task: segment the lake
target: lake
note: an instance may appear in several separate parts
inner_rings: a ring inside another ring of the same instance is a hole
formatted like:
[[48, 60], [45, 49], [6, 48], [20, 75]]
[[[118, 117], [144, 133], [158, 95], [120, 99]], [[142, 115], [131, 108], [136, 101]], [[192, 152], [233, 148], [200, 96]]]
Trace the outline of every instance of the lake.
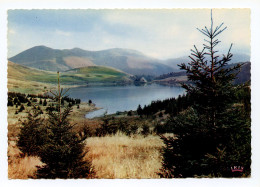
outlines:
[[183, 88], [175, 86], [167, 86], [156, 84], [146, 84], [148, 85], [137, 86], [133, 85], [121, 86], [99, 86], [83, 87], [71, 88], [69, 92], [69, 97], [78, 98], [82, 100], [80, 101], [87, 102], [90, 100], [98, 107], [103, 108], [100, 110], [94, 111], [87, 114], [86, 115], [87, 118], [91, 118], [100, 116], [104, 114], [111, 114], [115, 113], [119, 111], [123, 111], [136, 110], [139, 104], [142, 106], [147, 105], [151, 103], [151, 101], [162, 100], [167, 98], [178, 97], [178, 95], [182, 95], [185, 91]]

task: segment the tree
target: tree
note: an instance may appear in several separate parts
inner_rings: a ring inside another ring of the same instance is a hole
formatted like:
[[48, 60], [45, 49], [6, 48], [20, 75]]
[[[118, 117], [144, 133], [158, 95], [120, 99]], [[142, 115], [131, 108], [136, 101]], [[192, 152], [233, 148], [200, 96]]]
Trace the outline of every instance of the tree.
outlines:
[[23, 104], [20, 106], [19, 112], [22, 112], [25, 108]]
[[138, 115], [142, 115], [142, 110], [143, 110], [140, 104], [139, 104], [137, 109], [137, 113]]
[[[232, 83], [238, 72], [240, 65], [238, 65], [228, 68], [227, 64], [231, 59], [231, 45], [226, 55], [220, 58], [215, 48], [220, 42], [216, 37], [226, 29], [226, 27], [222, 29], [223, 23], [214, 29], [213, 26], [212, 11], [211, 14], [211, 27], [199, 30], [203, 34], [208, 38], [202, 50], [200, 52], [195, 45], [190, 57], [191, 61], [188, 65], [182, 64], [179, 67], [187, 72], [188, 79], [192, 84], [182, 84], [193, 101], [193, 106], [180, 113], [170, 121], [171, 130], [177, 138], [160, 136], [165, 144], [163, 151], [163, 166], [159, 175], [162, 177], [192, 177], [197, 176], [230, 177], [234, 177], [233, 173], [230, 169], [232, 166], [241, 165], [245, 168], [245, 176], [250, 176], [250, 166], [251, 162], [250, 157], [251, 153], [250, 124], [250, 117], [246, 117], [246, 114], [240, 106], [234, 105], [236, 101], [235, 97], [236, 88]], [[185, 100], [180, 101], [181, 106]]]
[[196, 29], [204, 35], [209, 39], [205, 39], [206, 43], [200, 52], [195, 45], [191, 52], [192, 52], [190, 57], [191, 61], [188, 66], [184, 63], [180, 65], [180, 69], [186, 71], [188, 78], [188, 80], [192, 82], [192, 84], [183, 84], [182, 87], [190, 94], [195, 98], [195, 105], [200, 114], [205, 114], [207, 117], [209, 122], [212, 126], [216, 126], [216, 121], [219, 116], [218, 115], [222, 113], [232, 104], [234, 97], [234, 88], [232, 82], [235, 78], [241, 65], [239, 64], [235, 66], [229, 68], [225, 67], [230, 60], [233, 55], [231, 53], [232, 43], [226, 55], [225, 55], [219, 60], [220, 56], [216, 53], [218, 52], [215, 48], [220, 42], [216, 37], [224, 31], [227, 27], [222, 29], [223, 23], [214, 29], [213, 24], [212, 11], [211, 13], [211, 27], [209, 28], [205, 27], [205, 29]]
[[38, 166], [37, 175], [38, 178], [84, 178], [91, 177], [93, 172], [90, 161], [83, 160], [86, 153], [84, 140], [88, 137], [87, 136], [86, 128], [80, 135], [75, 133], [72, 129], [73, 126], [70, 123], [68, 117], [71, 112], [72, 107], [67, 107], [62, 110], [61, 107], [61, 100], [68, 90], [64, 90], [60, 88], [59, 75], [58, 71], [58, 90], [55, 92], [50, 92], [55, 96], [57, 103], [57, 107], [58, 111], [48, 110], [48, 132], [44, 146], [42, 146], [38, 155], [43, 163], [46, 164], [42, 166]]
[[32, 105], [30, 101], [28, 100], [27, 106], [31, 106]]
[[7, 106], [13, 106], [14, 105], [12, 100], [13, 99], [8, 97], [8, 101]]
[[47, 103], [46, 99], [44, 99], [43, 106], [47, 106]]
[[45, 136], [47, 132], [46, 130], [48, 130], [44, 126], [44, 120], [40, 117], [41, 112], [35, 108], [33, 108], [32, 112], [29, 112], [26, 120], [22, 122], [22, 126], [20, 132], [18, 136], [18, 140], [17, 145], [21, 151], [25, 154], [35, 156], [37, 156], [39, 151], [40, 147], [44, 145], [45, 141]]

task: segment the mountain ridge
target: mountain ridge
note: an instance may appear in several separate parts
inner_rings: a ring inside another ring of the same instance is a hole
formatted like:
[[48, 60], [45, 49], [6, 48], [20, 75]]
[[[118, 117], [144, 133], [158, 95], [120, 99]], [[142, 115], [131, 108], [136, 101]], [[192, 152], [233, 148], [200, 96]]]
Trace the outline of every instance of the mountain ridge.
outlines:
[[42, 45], [40, 46], [36, 46], [26, 50], [8, 59], [9, 60], [18, 64], [39, 69], [51, 71], [66, 71], [75, 68], [95, 65], [112, 67], [133, 75], [137, 74], [152, 74], [157, 75], [171, 71], [174, 69], [168, 66], [169, 65], [160, 64], [158, 59], [151, 58], [136, 50], [131, 49], [115, 48], [97, 51], [92, 51], [84, 50], [79, 48], [67, 49], [53, 49]]

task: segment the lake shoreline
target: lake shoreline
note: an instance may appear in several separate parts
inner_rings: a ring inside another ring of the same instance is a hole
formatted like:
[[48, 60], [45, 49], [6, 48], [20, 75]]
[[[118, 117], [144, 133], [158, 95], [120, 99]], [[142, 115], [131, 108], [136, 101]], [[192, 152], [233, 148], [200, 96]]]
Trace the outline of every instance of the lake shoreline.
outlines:
[[[91, 119], [95, 117], [101, 117], [105, 115], [115, 114], [119, 112], [122, 113], [130, 111], [135, 111], [140, 104], [142, 108], [143, 106], [151, 104], [152, 101], [163, 100], [172, 98], [176, 98], [180, 95], [184, 94], [183, 88], [178, 86], [168, 86], [156, 84], [146, 84], [148, 85], [137, 86], [133, 85], [127, 86], [107, 86], [85, 87], [79, 87], [70, 89], [68, 93], [72, 98], [76, 98], [81, 99], [82, 102], [91, 102], [95, 103], [96, 108], [91, 111], [85, 113], [86, 118]], [[98, 115], [87, 115], [91, 112], [95, 112]], [[97, 109], [102, 109], [100, 111]]]

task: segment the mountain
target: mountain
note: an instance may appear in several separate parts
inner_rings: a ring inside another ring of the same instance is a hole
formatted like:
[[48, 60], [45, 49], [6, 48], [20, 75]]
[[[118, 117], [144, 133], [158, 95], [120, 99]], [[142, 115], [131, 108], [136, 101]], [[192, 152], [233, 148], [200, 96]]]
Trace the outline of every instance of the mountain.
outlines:
[[243, 64], [240, 71], [237, 76], [234, 82], [235, 84], [239, 84], [244, 83], [251, 80], [251, 62], [247, 62], [243, 63]]
[[[184, 82], [188, 81], [187, 80], [186, 72], [184, 71], [180, 71], [178, 72], [172, 72], [165, 74], [163, 74], [157, 77], [155, 77], [154, 82], [156, 82], [162, 84], [178, 84]], [[241, 84], [247, 82], [251, 80], [251, 62], [240, 62], [240, 64], [242, 64], [240, 71], [237, 75], [235, 81], [234, 79], [234, 84]], [[226, 68], [230, 68], [236, 65], [238, 63], [234, 63], [227, 65]]]
[[190, 61], [189, 57], [178, 57], [180, 58], [175, 58], [169, 59], [162, 61], [162, 63], [171, 67], [175, 69], [177, 70], [175, 71], [180, 71], [180, 69], [178, 65], [179, 64], [185, 63], [189, 63]]
[[79, 48], [59, 50], [50, 48], [45, 46], [36, 46], [20, 53], [13, 57], [9, 58], [9, 60], [18, 64], [30, 67], [44, 70], [55, 71], [66, 71], [75, 68], [85, 67], [98, 65], [101, 66], [113, 67], [133, 75], [158, 75], [166, 73], [173, 71], [173, 68], [167, 65], [159, 63], [162, 61], [147, 56], [136, 50], [116, 48], [106, 50], [98, 51], [91, 51], [83, 50]]
[[[186, 63], [186, 64], [190, 62], [191, 60], [188, 56], [186, 57], [182, 57], [169, 59], [162, 61], [162, 63], [171, 67], [177, 70], [174, 71], [179, 71], [178, 63], [179, 64]], [[228, 63], [231, 64], [242, 62], [246, 62], [250, 61], [250, 56], [245, 54], [242, 54], [234, 53], [232, 58], [230, 62]], [[221, 55], [220, 57], [222, 57]]]
[[[62, 85], [81, 85], [106, 83], [111, 84], [125, 84], [133, 82], [129, 77], [129, 75], [121, 71], [112, 68], [101, 66], [87, 66], [89, 67], [78, 68], [63, 72], [60, 73], [60, 78]], [[34, 87], [39, 85], [48, 84], [57, 84], [57, 73], [52, 71], [40, 70], [20, 65], [9, 61], [8, 64], [8, 88], [16, 88], [27, 89], [27, 87]]]

